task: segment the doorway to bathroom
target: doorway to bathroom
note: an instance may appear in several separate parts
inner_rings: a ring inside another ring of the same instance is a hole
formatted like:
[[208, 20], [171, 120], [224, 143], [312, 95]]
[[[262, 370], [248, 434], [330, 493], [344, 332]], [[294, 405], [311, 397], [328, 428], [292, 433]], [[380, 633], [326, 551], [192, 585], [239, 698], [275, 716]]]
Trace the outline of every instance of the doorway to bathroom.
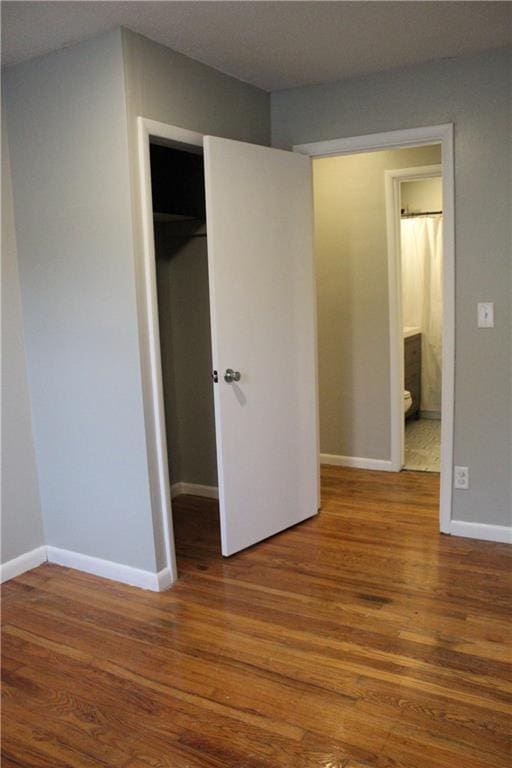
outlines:
[[[453, 129], [451, 125], [407, 130], [314, 143], [294, 148], [313, 157], [317, 295], [321, 463], [363, 469], [399, 472], [405, 467], [405, 433], [418, 422], [425, 423], [436, 433], [430, 440], [437, 463], [416, 465], [418, 471], [436, 470], [440, 476], [440, 531], [449, 533], [452, 495], [454, 327], [453, 264]], [[421, 321], [411, 320], [404, 331], [400, 268], [397, 258], [390, 258], [392, 239], [400, 246], [402, 214], [400, 206], [401, 181], [415, 181], [414, 174], [422, 178], [427, 167], [429, 177], [437, 176], [436, 185], [442, 185], [444, 199], [433, 208], [417, 210], [409, 203], [403, 221], [429, 217], [406, 217], [407, 213], [443, 211], [434, 227], [445, 255], [437, 262], [442, 273], [440, 305], [445, 343], [439, 347], [440, 358], [438, 400], [433, 406], [421, 401], [421, 368], [405, 394], [405, 374], [413, 371], [404, 358], [406, 352], [421, 362]], [[414, 406], [406, 421], [406, 400], [412, 405], [414, 389]], [[389, 190], [396, 203], [393, 208], [386, 205]], [[442, 409], [444, 420], [438, 418]]]
[[443, 236], [442, 178], [440, 165], [429, 168], [402, 170], [393, 176], [400, 183], [400, 235], [396, 257], [400, 276], [400, 294], [403, 334], [403, 389], [404, 403], [403, 436], [403, 469], [430, 472], [440, 472], [442, 370], [442, 302]]
[[[439, 145], [389, 150], [313, 159], [315, 223], [315, 253], [317, 281], [321, 463], [383, 470], [408, 468], [439, 471], [439, 439], [435, 441], [440, 413], [441, 329], [441, 304], [442, 232], [439, 215], [433, 212], [441, 210], [441, 149]], [[397, 427], [391, 405], [395, 392], [389, 391], [400, 383], [401, 410], [399, 427], [402, 446], [399, 466], [391, 466], [390, 436]], [[390, 347], [388, 317], [393, 307], [401, 317], [398, 366]], [[388, 253], [388, 205], [395, 205], [399, 234], [392, 260]], [[387, 187], [389, 177], [397, 187], [397, 195], [388, 200]], [[396, 290], [391, 291], [386, 272], [395, 273]], [[396, 364], [398, 375], [390, 376]], [[407, 452], [403, 447], [407, 436]], [[427, 168], [432, 177], [426, 178]]]

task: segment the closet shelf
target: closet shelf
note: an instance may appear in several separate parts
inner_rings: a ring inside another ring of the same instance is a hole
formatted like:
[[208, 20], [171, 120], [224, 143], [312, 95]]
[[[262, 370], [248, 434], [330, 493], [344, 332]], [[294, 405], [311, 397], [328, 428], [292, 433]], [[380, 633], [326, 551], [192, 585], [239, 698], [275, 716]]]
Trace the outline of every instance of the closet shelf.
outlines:
[[159, 222], [193, 221], [202, 221], [196, 217], [182, 214], [178, 214], [159, 212], [154, 212], [153, 217], [154, 221]]

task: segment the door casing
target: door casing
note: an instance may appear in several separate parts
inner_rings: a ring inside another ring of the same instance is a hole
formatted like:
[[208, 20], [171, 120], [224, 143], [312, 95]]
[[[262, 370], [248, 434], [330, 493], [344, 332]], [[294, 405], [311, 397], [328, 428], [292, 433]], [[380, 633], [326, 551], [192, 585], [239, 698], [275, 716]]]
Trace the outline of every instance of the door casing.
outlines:
[[155, 506], [154, 514], [161, 520], [166, 567], [169, 577], [168, 586], [176, 581], [178, 577], [175, 549], [168, 464], [168, 455], [163, 389], [157, 292], [150, 161], [150, 139], [155, 138], [177, 148], [202, 151], [203, 134], [172, 126], [138, 116], [137, 120], [138, 142], [138, 160], [142, 237], [142, 260], [136, 273], [138, 281], [139, 337], [141, 349], [141, 371], [146, 425], [147, 455], [151, 497]]

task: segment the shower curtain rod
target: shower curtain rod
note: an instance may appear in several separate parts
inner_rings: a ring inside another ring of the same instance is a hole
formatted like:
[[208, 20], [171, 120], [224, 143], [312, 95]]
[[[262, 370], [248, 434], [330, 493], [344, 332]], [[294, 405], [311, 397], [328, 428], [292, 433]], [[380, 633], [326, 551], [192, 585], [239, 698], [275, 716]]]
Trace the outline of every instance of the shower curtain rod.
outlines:
[[442, 215], [443, 211], [439, 210], [440, 211], [431, 211], [412, 213], [401, 213], [401, 218], [408, 218], [424, 216], [435, 215]]

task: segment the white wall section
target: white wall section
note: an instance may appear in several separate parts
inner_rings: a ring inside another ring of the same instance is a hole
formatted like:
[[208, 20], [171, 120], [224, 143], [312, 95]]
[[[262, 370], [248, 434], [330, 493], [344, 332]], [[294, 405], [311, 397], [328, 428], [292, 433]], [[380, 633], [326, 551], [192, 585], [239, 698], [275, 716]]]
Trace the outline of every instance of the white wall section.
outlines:
[[406, 213], [442, 211], [442, 179], [439, 175], [438, 177], [413, 181], [406, 181], [401, 183], [401, 204]]

